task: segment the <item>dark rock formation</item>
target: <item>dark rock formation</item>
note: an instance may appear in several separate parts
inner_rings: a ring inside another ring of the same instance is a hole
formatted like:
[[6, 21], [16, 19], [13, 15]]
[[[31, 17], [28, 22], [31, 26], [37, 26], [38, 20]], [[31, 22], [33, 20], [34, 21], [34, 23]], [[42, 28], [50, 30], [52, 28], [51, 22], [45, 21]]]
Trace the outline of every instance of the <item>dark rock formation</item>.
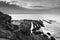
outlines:
[[6, 23], [11, 23], [11, 16], [4, 14], [1, 12], [0, 13], [0, 24], [1, 22]]
[[[20, 22], [20, 25], [16, 25], [11, 23], [11, 16], [8, 15], [1, 12], [0, 12], [0, 38], [2, 38], [2, 39], [8, 39], [8, 40], [50, 40], [50, 39], [48, 39], [47, 35], [44, 34], [43, 32], [36, 32], [36, 30], [39, 30], [39, 29], [41, 26], [44, 27], [43, 22], [41, 20], [39, 21], [38, 20], [26, 20], [26, 19], [18, 21]], [[31, 28], [31, 22], [33, 22], [33, 24], [34, 26], [33, 27], [35, 27], [35, 28], [33, 28], [34, 30], [31, 31], [35, 31], [35, 32], [31, 33], [30, 27]], [[42, 33], [43, 35], [41, 35]], [[51, 38], [52, 39], [52, 37]], [[37, 26], [38, 25], [38, 26]], [[36, 27], [35, 26], [36, 26]]]

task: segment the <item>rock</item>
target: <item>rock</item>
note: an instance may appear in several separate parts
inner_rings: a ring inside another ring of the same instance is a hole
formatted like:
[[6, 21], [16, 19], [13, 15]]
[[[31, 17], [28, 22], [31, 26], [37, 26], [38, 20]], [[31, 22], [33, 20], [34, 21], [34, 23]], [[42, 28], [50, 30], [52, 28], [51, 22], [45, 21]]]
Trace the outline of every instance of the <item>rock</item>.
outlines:
[[52, 36], [51, 36], [51, 40], [57, 40]]
[[[33, 26], [36, 26], [37, 30], [41, 27], [37, 26], [37, 24], [38, 24], [44, 27], [43, 23], [40, 19], [40, 21], [36, 20], [19, 20], [20, 25], [16, 25], [11, 23], [11, 16], [8, 15], [1, 12], [0, 13], [0, 38], [4, 38], [5, 40], [5, 38], [9, 40], [49, 40], [46, 36], [45, 38], [43, 34], [42, 36], [39, 32], [37, 35], [33, 33], [31, 33], [31, 28], [30, 30], [31, 26], [31, 22], [34, 22], [36, 24]], [[39, 28], [37, 28], [37, 27], [38, 27]]]
[[11, 23], [11, 16], [8, 15], [3, 13], [4, 12], [0, 12], [0, 24], [1, 22], [4, 23]]

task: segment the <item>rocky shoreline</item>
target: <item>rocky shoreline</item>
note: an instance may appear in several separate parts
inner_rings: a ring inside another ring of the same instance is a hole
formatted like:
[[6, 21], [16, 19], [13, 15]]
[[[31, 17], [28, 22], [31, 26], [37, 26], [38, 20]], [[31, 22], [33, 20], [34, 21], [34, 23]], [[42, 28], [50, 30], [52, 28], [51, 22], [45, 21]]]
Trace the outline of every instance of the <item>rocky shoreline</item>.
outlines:
[[[37, 26], [37, 23], [38, 25], [45, 26], [42, 23], [41, 19], [39, 22], [38, 20], [27, 20], [27, 19], [26, 20], [24, 19], [24, 20], [19, 20], [20, 21], [19, 23], [20, 25], [17, 24], [14, 24], [14, 21], [11, 20], [12, 19], [11, 16], [8, 15], [1, 12], [0, 12], [0, 38], [1, 38], [1, 40], [55, 40], [54, 36], [53, 38], [48, 38], [48, 36], [41, 32], [37, 32], [37, 33], [35, 32], [34, 33], [31, 33], [30, 27], [31, 28], [31, 22], [33, 22], [34, 23], [34, 26]], [[37, 29], [39, 29], [39, 27]], [[41, 34], [43, 34], [42, 36]], [[35, 30], [36, 30], [36, 29]], [[36, 33], [36, 34], [35, 33]], [[37, 34], [37, 35], [36, 35]], [[48, 34], [49, 35], [49, 34]], [[54, 38], [54, 39], [53, 38]]]

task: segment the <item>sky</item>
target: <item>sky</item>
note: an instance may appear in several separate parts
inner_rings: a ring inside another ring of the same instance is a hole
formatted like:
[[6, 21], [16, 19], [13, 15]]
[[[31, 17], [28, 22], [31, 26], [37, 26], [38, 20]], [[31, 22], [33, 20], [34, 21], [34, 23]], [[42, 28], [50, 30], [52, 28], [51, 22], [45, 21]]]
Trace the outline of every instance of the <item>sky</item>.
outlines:
[[[1, 1], [8, 3], [11, 5], [14, 4], [20, 7], [27, 8], [28, 9], [48, 9], [56, 7], [60, 7], [60, 0], [0, 0]], [[33, 6], [33, 7], [32, 8], [32, 6]], [[35, 7], [36, 6], [38, 7]], [[40, 7], [41, 7], [42, 8], [40, 8]]]
[[[0, 0], [0, 1], [3, 1], [3, 2], [0, 2], [0, 11], [2, 11], [4, 13], [10, 15], [13, 17], [13, 16], [16, 16], [19, 17], [19, 16], [23, 16], [23, 17], [28, 15], [28, 18], [29, 16], [33, 16], [33, 19], [35, 17], [37, 18], [38, 16], [41, 17], [41, 15], [48, 18], [48, 16], [50, 16], [49, 18], [51, 19], [51, 15], [60, 17], [59, 15], [60, 15], [60, 7], [59, 7], [60, 5], [57, 5], [60, 4], [60, 1], [59, 0], [48, 0], [48, 1], [46, 0], [46, 1], [43, 0], [28, 0], [28, 1], [27, 0]], [[30, 6], [27, 7], [27, 4], [29, 4]], [[55, 8], [53, 5], [55, 5], [56, 4]], [[51, 4], [51, 5], [47, 5], [47, 4]], [[14, 18], [14, 19], [17, 19], [17, 18]], [[16, 4], [18, 3], [19, 5]], [[22, 7], [24, 5], [24, 7]], [[30, 7], [29, 9], [28, 7]], [[46, 5], [45, 2], [46, 2]], [[52, 5], [52, 4], [54, 4]], [[32, 8], [30, 9], [30, 8]], [[16, 14], [18, 14], [16, 15]], [[32, 15], [32, 14], [34, 14]], [[36, 15], [36, 14], [38, 14]], [[46, 15], [48, 15], [46, 16]], [[44, 3], [44, 4], [43, 4]], [[26, 15], [25, 15], [26, 14]], [[13, 16], [12, 16], [13, 15]], [[19, 16], [18, 15], [19, 15]], [[24, 16], [23, 16], [24, 15]], [[21, 17], [22, 18], [22, 17]], [[57, 17], [56, 18], [57, 18]], [[19, 18], [18, 19], [19, 19]]]
[[[33, 19], [34, 17], [38, 17], [38, 16], [41, 17], [41, 15], [44, 16], [48, 18], [48, 16], [50, 16], [49, 18], [52, 19], [50, 18], [52, 14], [53, 16], [57, 16], [60, 17], [59, 15], [60, 15], [60, 5], [59, 4], [60, 4], [60, 1], [59, 0], [46, 0], [45, 2], [44, 0], [0, 0], [0, 11], [2, 11], [4, 13], [12, 16], [13, 15], [13, 16], [16, 16], [19, 17], [19, 16], [23, 16], [23, 17], [29, 15], [29, 16], [33, 16]], [[3, 1], [2, 3], [1, 1]], [[37, 16], [36, 14], [38, 14]], [[52, 5], [52, 4], [54, 4]], [[29, 7], [31, 7], [29, 8]], [[18, 14], [16, 15], [16, 14]], [[32, 14], [34, 14], [32, 15]], [[20, 15], [18, 16], [18, 15]], [[15, 18], [15, 19], [17, 19]], [[50, 5], [49, 4], [50, 4]], [[29, 5], [29, 6], [28, 6]], [[30, 8], [31, 8], [31, 9]], [[26, 14], [26, 15], [25, 15]], [[23, 16], [24, 15], [24, 16]], [[46, 16], [47, 15], [47, 16]], [[57, 18], [57, 17], [56, 17]]]

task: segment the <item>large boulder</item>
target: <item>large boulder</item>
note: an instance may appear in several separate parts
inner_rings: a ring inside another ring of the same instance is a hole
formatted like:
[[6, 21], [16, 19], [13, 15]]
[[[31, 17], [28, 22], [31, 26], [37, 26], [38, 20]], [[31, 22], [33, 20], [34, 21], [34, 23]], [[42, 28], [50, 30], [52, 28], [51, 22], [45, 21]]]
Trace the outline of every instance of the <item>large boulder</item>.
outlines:
[[0, 24], [1, 22], [4, 23], [11, 23], [11, 16], [8, 15], [3, 13], [4, 12], [0, 12]]

